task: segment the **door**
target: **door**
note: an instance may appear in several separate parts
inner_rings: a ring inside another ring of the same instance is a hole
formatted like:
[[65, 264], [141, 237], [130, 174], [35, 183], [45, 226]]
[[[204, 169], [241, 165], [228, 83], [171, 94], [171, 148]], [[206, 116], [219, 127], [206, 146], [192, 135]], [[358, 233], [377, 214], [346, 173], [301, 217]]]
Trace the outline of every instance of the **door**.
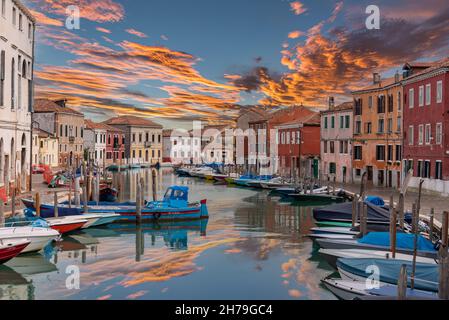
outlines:
[[373, 179], [373, 167], [371, 166], [367, 166], [367, 181], [371, 181], [372, 183]]
[[343, 166], [342, 173], [342, 182], [345, 183], [346, 183], [347, 167], [345, 166]]
[[318, 178], [319, 171], [318, 167], [319, 163], [318, 159], [313, 159], [313, 174], [314, 178]]
[[393, 186], [393, 175], [392, 171], [388, 171], [388, 187], [392, 188]]

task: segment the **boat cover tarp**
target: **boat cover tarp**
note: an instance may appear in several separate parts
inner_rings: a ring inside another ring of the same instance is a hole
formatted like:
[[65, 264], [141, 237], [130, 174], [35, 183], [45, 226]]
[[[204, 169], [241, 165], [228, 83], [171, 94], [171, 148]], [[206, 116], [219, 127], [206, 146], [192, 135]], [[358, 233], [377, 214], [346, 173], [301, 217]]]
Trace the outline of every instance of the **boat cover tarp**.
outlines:
[[[413, 262], [397, 260], [378, 259], [366, 258], [341, 258], [337, 260], [337, 267], [349, 273], [362, 277], [374, 277], [373, 270], [375, 270], [374, 266], [378, 268], [379, 276], [379, 281], [393, 284], [397, 284], [400, 274], [401, 266], [406, 265], [409, 285], [413, 267]], [[439, 272], [438, 265], [421, 263], [416, 263], [415, 284], [415, 289], [425, 290], [434, 292], [438, 291], [438, 287], [439, 283], [438, 278]]]
[[[389, 232], [371, 232], [362, 238], [358, 240], [359, 243], [389, 247], [390, 245], [390, 236]], [[414, 250], [414, 242], [415, 234], [398, 233], [396, 239], [396, 247], [402, 249], [407, 249]], [[420, 235], [418, 235], [417, 249], [420, 251], [429, 251], [433, 252], [436, 251], [432, 242]]]
[[[388, 297], [396, 297], [398, 294], [398, 289], [397, 285], [386, 285], [384, 286], [379, 287], [381, 288], [368, 290], [368, 293], [381, 296]], [[436, 293], [432, 292], [407, 288], [406, 295], [408, 298], [412, 297], [430, 299], [437, 299], [438, 297]]]
[[384, 200], [380, 197], [376, 196], [367, 196], [365, 200], [365, 202], [371, 203], [377, 206], [384, 206], [385, 204]]
[[[313, 209], [313, 213], [315, 220], [320, 221], [324, 221], [343, 220], [352, 221], [352, 202], [347, 202], [345, 203], [337, 204], [328, 206], [321, 208], [317, 208]], [[371, 203], [367, 203], [368, 211], [368, 220], [374, 221], [389, 222], [390, 220], [389, 215], [389, 211], [381, 207], [379, 207]]]

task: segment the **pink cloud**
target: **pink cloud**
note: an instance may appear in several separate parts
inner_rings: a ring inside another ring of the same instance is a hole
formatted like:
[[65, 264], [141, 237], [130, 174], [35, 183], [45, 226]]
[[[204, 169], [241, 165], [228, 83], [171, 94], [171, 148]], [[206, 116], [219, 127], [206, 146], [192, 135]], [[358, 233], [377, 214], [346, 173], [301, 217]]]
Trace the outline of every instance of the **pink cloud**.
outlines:
[[300, 15], [305, 12], [307, 11], [307, 10], [301, 2], [297, 1], [290, 3], [291, 11], [293, 11], [295, 15]]
[[130, 28], [131, 29], [126, 29], [125, 31], [130, 34], [133, 35], [134, 35], [141, 38], [147, 38], [148, 36], [144, 33], [134, 29]]

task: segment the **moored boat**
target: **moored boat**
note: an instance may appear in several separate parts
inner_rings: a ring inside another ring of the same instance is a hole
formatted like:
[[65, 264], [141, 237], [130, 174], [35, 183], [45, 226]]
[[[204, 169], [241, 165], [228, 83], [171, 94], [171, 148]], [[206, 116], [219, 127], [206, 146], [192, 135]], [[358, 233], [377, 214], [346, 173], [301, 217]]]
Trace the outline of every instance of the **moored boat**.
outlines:
[[31, 241], [27, 239], [9, 240], [2, 240], [0, 237], [0, 265], [12, 259], [21, 253], [31, 242]]
[[0, 228], [0, 238], [4, 241], [14, 241], [26, 239], [30, 241], [30, 243], [21, 253], [37, 252], [41, 250], [52, 241], [57, 240], [60, 236], [59, 232], [50, 228], [41, 227], [25, 226], [19, 227], [10, 227]]
[[45, 220], [48, 223], [49, 227], [57, 231], [61, 234], [63, 235], [73, 231], [81, 229], [88, 221], [88, 220], [83, 219], [79, 218], [75, 219], [71, 219], [68, 217], [63, 217], [61, 218], [49, 218]]

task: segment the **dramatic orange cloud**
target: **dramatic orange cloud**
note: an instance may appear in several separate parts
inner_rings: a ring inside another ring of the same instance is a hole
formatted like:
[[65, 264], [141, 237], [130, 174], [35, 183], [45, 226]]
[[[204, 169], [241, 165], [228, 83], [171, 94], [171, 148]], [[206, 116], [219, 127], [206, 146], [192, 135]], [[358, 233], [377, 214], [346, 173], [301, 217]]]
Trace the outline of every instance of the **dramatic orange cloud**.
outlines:
[[131, 29], [126, 29], [125, 31], [130, 34], [134, 35], [141, 38], [147, 38], [148, 36], [144, 33], [134, 29], [130, 28]]
[[107, 22], [116, 22], [122, 20], [124, 16], [124, 9], [122, 5], [112, 0], [79, 0], [75, 1], [71, 0], [29, 0], [30, 4], [42, 11], [48, 12], [49, 13], [66, 17], [67, 15], [67, 7], [75, 5], [79, 8], [80, 14], [80, 18], [102, 23]]
[[303, 32], [302, 32], [298, 30], [294, 31], [293, 31], [288, 34], [288, 38], [292, 39], [296, 39], [303, 35]]
[[97, 27], [96, 30], [103, 33], [111, 34], [111, 31], [108, 29], [101, 27]]
[[60, 27], [64, 25], [64, 22], [61, 20], [59, 20], [51, 18], [40, 12], [32, 10], [30, 10], [31, 14], [36, 18], [38, 25], [43, 26], [41, 25], [54, 26]]
[[295, 15], [300, 15], [305, 12], [307, 11], [307, 10], [301, 2], [297, 1], [290, 3], [291, 11], [293, 11]]

